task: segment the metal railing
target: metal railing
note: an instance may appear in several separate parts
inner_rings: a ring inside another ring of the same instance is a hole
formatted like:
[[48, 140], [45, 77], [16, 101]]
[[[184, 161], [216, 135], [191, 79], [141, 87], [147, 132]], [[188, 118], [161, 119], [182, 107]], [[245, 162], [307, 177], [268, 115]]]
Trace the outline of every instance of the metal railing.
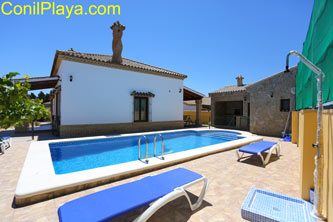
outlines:
[[236, 125], [236, 116], [234, 115], [216, 115], [215, 118], [215, 125], [219, 125], [226, 126], [235, 127]]
[[163, 140], [162, 134], [158, 134], [154, 136], [154, 157], [155, 157], [159, 158], [156, 156], [156, 137], [159, 136], [160, 136], [162, 144], [162, 148], [161, 157], [160, 159], [164, 160], [164, 138]]
[[146, 136], [142, 135], [142, 137], [141, 135], [138, 141], [138, 158], [141, 162], [141, 155], [140, 157], [141, 147], [141, 138], [143, 137], [145, 139], [146, 145], [146, 158], [145, 163], [149, 164], [147, 163], [149, 162], [148, 159], [148, 142]]

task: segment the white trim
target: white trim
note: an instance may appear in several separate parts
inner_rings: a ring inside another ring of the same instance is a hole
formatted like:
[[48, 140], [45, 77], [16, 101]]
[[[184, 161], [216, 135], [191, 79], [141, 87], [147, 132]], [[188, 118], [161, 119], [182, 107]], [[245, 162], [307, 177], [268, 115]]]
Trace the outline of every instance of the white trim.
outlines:
[[48, 81], [55, 80], [59, 80], [59, 77], [57, 76], [53, 77], [34, 77], [26, 79], [14, 79], [14, 81], [17, 81], [22, 83], [26, 81], [31, 82], [37, 82]]

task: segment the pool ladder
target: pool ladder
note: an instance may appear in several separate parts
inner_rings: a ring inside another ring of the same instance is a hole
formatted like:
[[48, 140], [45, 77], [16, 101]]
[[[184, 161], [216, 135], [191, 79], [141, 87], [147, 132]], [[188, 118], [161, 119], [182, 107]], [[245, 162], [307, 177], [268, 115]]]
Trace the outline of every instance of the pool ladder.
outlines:
[[142, 135], [143, 136], [140, 136], [138, 143], [138, 158], [141, 162], [140, 150], [141, 152], [141, 139], [143, 138], [145, 139], [146, 147], [146, 158], [145, 163], [149, 164], [147, 163], [149, 162], [148, 159], [148, 142], [146, 136]]
[[[164, 140], [162, 136], [162, 134], [158, 134], [154, 136], [154, 157], [156, 157], [162, 160], [164, 160]], [[159, 136], [160, 136], [162, 144], [162, 147], [161, 158], [157, 157], [156, 154], [156, 137]]]
[[[161, 134], [159, 134], [154, 136], [154, 157], [156, 157], [162, 160], [166, 159], [164, 157], [164, 140]], [[140, 136], [140, 137], [138, 141], [138, 160], [142, 161], [141, 160], [141, 139], [144, 138], [146, 145], [146, 152], [145, 156], [146, 160], [144, 162], [148, 164], [149, 160], [148, 159], [149, 155], [148, 157], [148, 141], [145, 135], [144, 135]], [[161, 156], [160, 158], [156, 156], [156, 137], [159, 136], [161, 137], [162, 145], [162, 151]]]

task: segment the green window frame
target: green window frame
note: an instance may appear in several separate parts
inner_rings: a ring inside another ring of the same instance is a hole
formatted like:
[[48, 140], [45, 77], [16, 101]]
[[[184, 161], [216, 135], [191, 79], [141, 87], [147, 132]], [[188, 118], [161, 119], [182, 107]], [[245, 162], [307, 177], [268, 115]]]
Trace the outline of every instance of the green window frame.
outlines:
[[148, 97], [134, 97], [134, 122], [148, 122], [148, 105], [149, 101]]

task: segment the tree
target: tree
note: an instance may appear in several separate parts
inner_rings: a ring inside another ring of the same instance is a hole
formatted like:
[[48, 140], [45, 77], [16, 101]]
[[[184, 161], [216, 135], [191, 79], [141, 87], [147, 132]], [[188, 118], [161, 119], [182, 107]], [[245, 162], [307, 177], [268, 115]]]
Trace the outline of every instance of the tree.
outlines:
[[45, 101], [45, 95], [43, 91], [40, 91], [38, 95], [38, 99], [39, 99], [43, 101]]
[[30, 99], [36, 99], [37, 98], [35, 94], [33, 93], [30, 94]]
[[23, 121], [27, 121], [33, 124], [37, 120], [48, 117], [48, 112], [42, 104], [42, 101], [39, 99], [29, 99], [28, 94], [29, 88], [30, 90], [30, 85], [27, 81], [29, 77], [25, 75], [26, 81], [22, 82], [17, 81], [13, 81], [13, 77], [15, 77], [19, 73], [12, 72], [0, 78], [0, 128], [4, 128], [6, 129], [12, 126], [16, 126], [23, 125]]
[[37, 99], [31, 99], [26, 102], [26, 109], [29, 113], [26, 117], [26, 121], [32, 124], [32, 137], [34, 140], [34, 124], [36, 121], [47, 117], [49, 112], [42, 103], [43, 100]]
[[[3, 128], [7, 129], [11, 126], [15, 126], [22, 125], [24, 120], [27, 119], [27, 111], [24, 103], [28, 100], [27, 94], [30, 87], [27, 81], [22, 83], [18, 82], [14, 83], [11, 79], [15, 76], [19, 74], [12, 72], [0, 78], [0, 128]], [[26, 75], [25, 77], [27, 80], [28, 78]]]
[[50, 101], [50, 95], [51, 94], [47, 93], [46, 92], [44, 102], [46, 102]]

